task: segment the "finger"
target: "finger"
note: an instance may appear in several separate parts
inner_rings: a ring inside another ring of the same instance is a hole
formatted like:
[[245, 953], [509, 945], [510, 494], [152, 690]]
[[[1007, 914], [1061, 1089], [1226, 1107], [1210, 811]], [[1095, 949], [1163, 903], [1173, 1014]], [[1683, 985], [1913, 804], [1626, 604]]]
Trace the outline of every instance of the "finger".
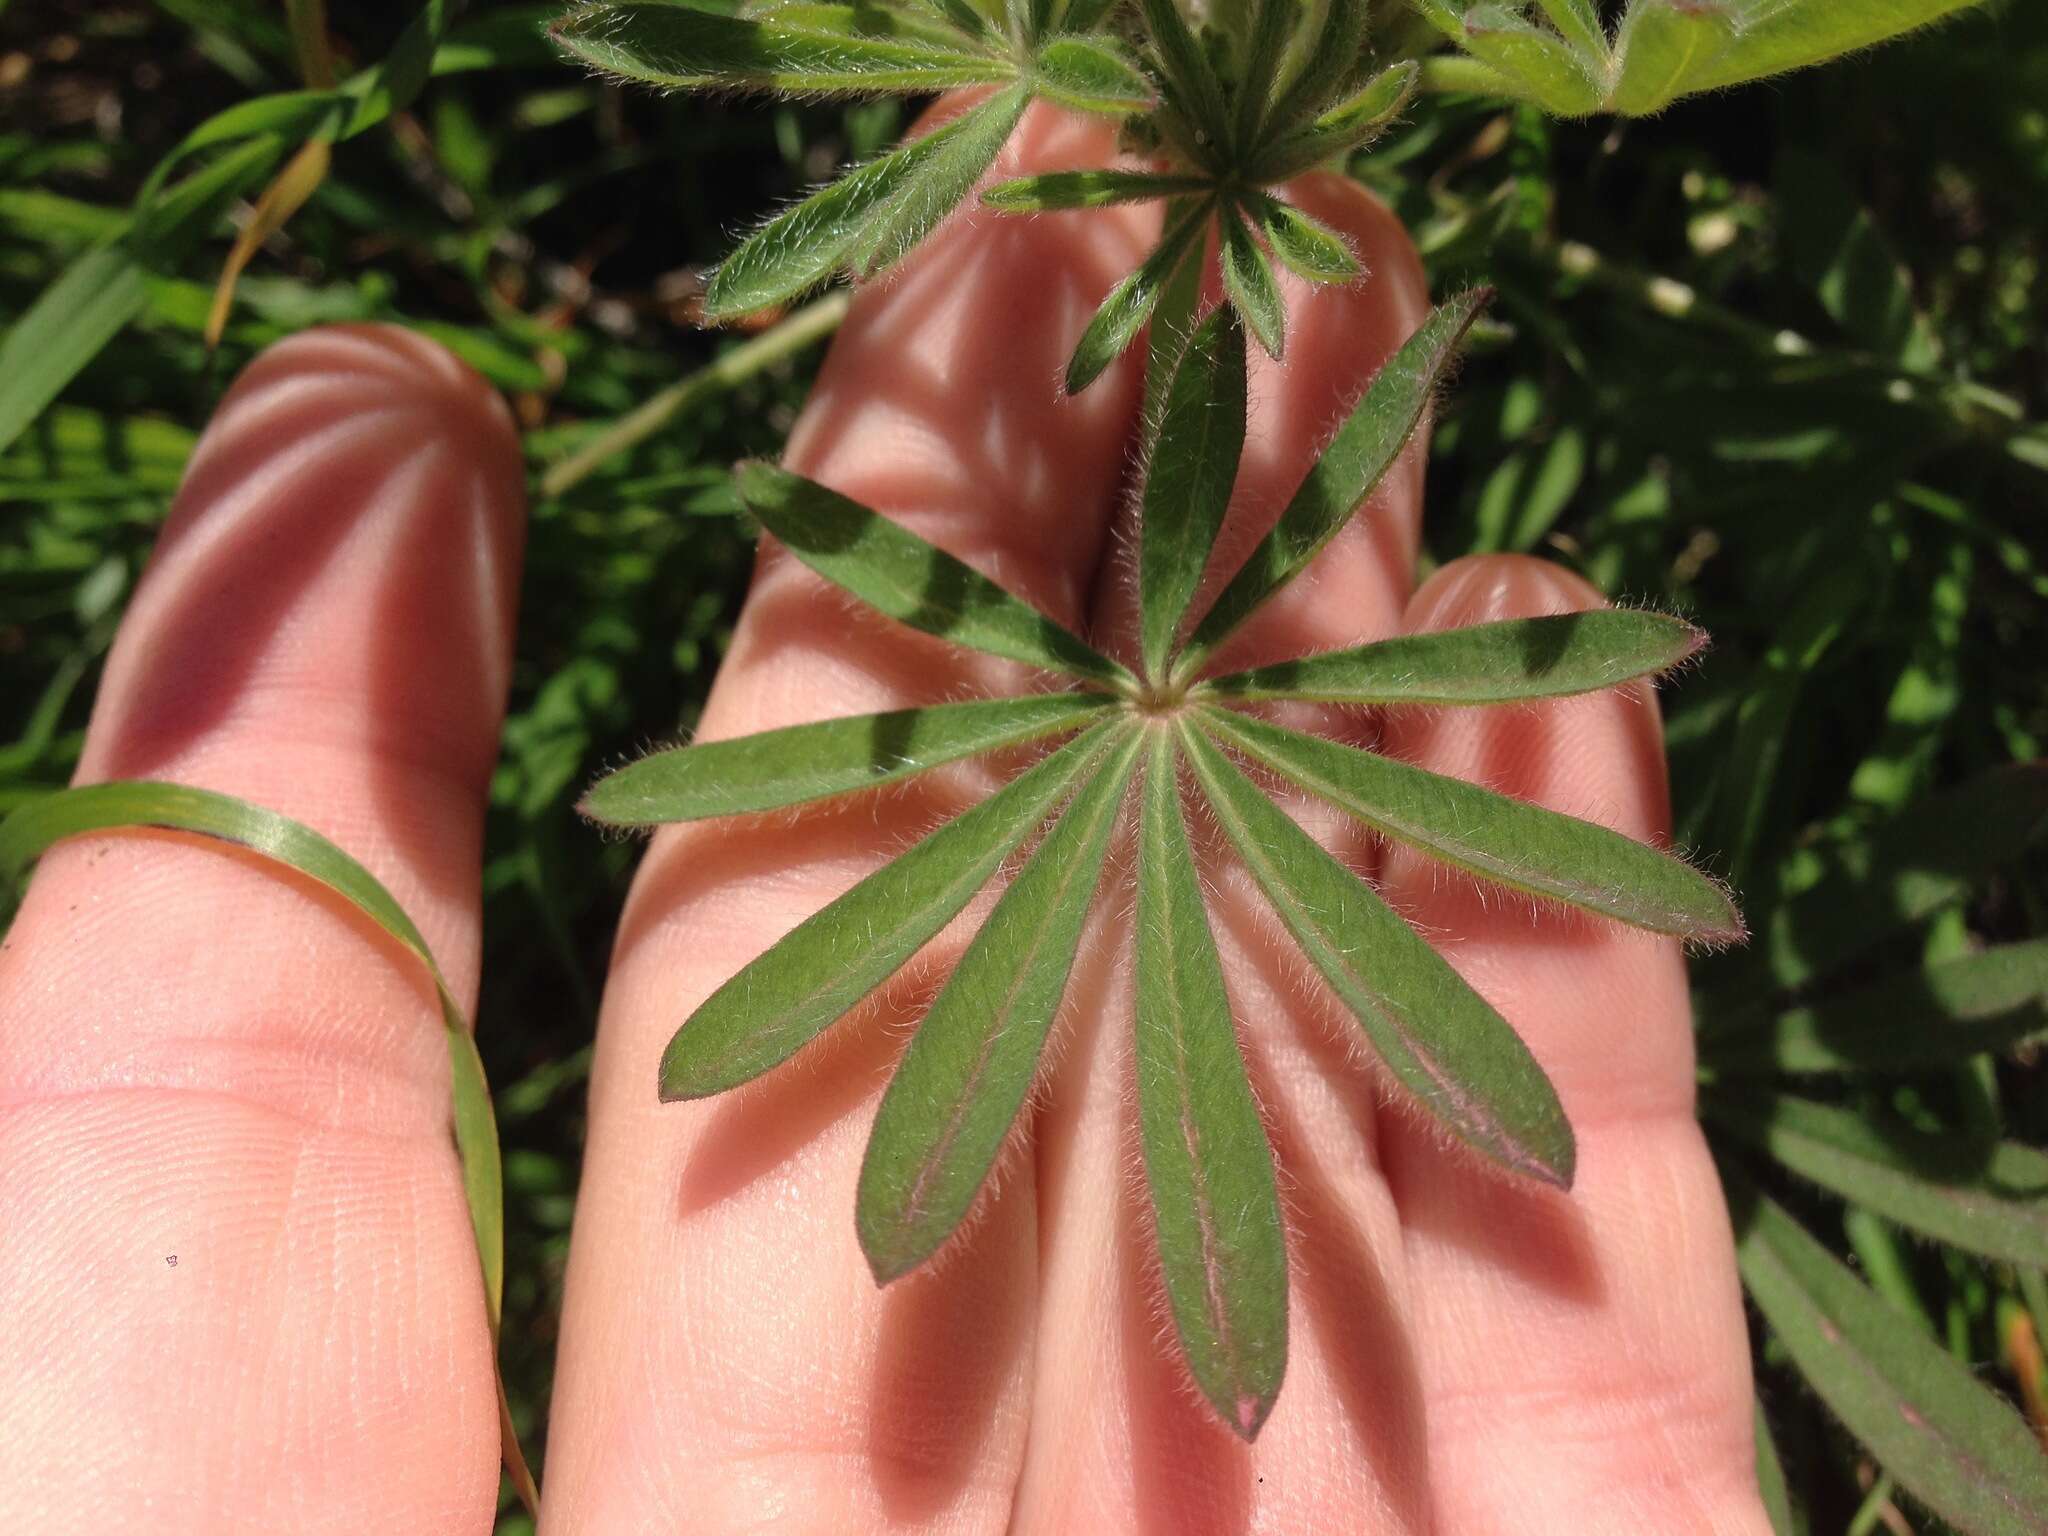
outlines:
[[[1406, 1236], [1416, 1347], [1421, 1357], [1440, 1532], [1763, 1532], [1752, 1462], [1748, 1349], [1725, 1206], [1693, 1112], [1693, 1055], [1684, 968], [1676, 942], [1556, 910], [1534, 910], [1397, 850], [1384, 864], [1384, 890], [1520, 1032], [1555, 1083], [1578, 1138], [1577, 1184], [1568, 1195], [1500, 1178], [1447, 1151], [1427, 1129], [1407, 1120], [1387, 1124], [1382, 1144]], [[1641, 686], [1518, 709], [1394, 713], [1386, 728], [1389, 753], [1658, 843], [1669, 838], [1669, 813], [1657, 704]], [[1577, 577], [1525, 557], [1486, 557], [1449, 565], [1415, 598], [1408, 621], [1417, 630], [1604, 606], [1597, 592]]]
[[[710, 1533], [774, 1523], [793, 1530], [1003, 1529], [1025, 1421], [1035, 1260], [1029, 1168], [1012, 1175], [966, 1241], [933, 1269], [879, 1292], [854, 1239], [854, 1186], [874, 1103], [906, 1030], [958, 942], [941, 938], [920, 966], [783, 1068], [734, 1095], [702, 1103], [659, 1105], [656, 1066], [670, 1035], [718, 983], [967, 800], [969, 774], [920, 779], [903, 792], [751, 821], [673, 829], [654, 841], [629, 901], [604, 1012], [592, 1089], [592, 1133], [574, 1239], [548, 1471], [547, 1529], [568, 1532], [682, 1528]], [[791, 465], [880, 510], [1076, 625], [1105, 536], [1137, 404], [1134, 368], [1125, 365], [1076, 400], [1057, 394], [1066, 346], [1146, 242], [1144, 215], [1003, 221], [964, 211], [892, 279], [860, 292], [788, 449]], [[860, 610], [794, 561], [767, 549], [703, 724], [717, 736], [1021, 686], [1020, 669], [981, 662]], [[1104, 162], [1114, 150], [1111, 129], [1035, 107], [993, 174]]]
[[[1127, 966], [1089, 1011], [1048, 1093], [1036, 1140], [1042, 1258], [1037, 1392], [1016, 1524], [1019, 1533], [1403, 1530], [1420, 1521], [1424, 1493], [1419, 1401], [1398, 1333], [1403, 1287], [1395, 1212], [1375, 1164], [1371, 1082], [1333, 1041], [1344, 1027], [1301, 986], [1301, 958], [1239, 869], [1207, 845], [1213, 912], [1232, 1002], [1273, 1135], [1286, 1208], [1293, 1291], [1287, 1384], [1253, 1449], [1239, 1442], [1189, 1386], [1161, 1305], [1132, 1097], [1132, 1004]], [[1342, 177], [1311, 176], [1293, 190], [1306, 209], [1350, 236], [1373, 273], [1361, 286], [1311, 291], [1287, 278], [1289, 355], [1283, 368], [1255, 354], [1248, 379], [1250, 430], [1214, 584], [1271, 525], [1341, 416], [1382, 362], [1419, 325], [1428, 304], [1420, 263], [1394, 215]], [[1422, 463], [1409, 458], [1300, 582], [1262, 613], [1229, 655], [1245, 663], [1393, 633], [1410, 585]], [[1295, 804], [1317, 831], [1339, 830]]]
[[[449, 1068], [439, 1009], [415, 962], [350, 909], [276, 868], [200, 840], [128, 833], [65, 843], [43, 860], [0, 962], [0, 1261], [10, 1278], [10, 1324], [0, 1331], [0, 1390], [13, 1448], [0, 1470], [0, 1505], [51, 1531], [341, 1531], [392, 1523], [432, 1532], [483, 1530], [497, 1490], [493, 1372], [476, 1258], [448, 1133]], [[242, 796], [315, 826], [368, 865], [419, 923], [460, 996], [474, 993], [483, 797], [506, 686], [523, 512], [519, 450], [507, 413], [483, 384], [439, 348], [398, 330], [369, 327], [308, 332], [271, 348], [245, 370], [204, 435], [109, 660], [78, 777], [170, 779]]]

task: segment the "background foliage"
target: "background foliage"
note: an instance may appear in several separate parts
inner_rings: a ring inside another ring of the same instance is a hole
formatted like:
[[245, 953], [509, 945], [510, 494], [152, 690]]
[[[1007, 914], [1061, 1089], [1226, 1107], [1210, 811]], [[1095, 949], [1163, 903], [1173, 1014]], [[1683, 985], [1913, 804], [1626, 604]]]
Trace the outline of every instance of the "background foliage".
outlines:
[[[1999, 3], [1852, 62], [1682, 104], [1651, 120], [1562, 123], [1493, 100], [1428, 93], [1353, 168], [1408, 220], [1441, 293], [1477, 279], [1501, 289], [1436, 434], [1426, 538], [1435, 559], [1478, 549], [1532, 549], [1583, 571], [1612, 592], [1696, 617], [1717, 644], [1667, 696], [1680, 838], [1738, 886], [1764, 942], [1697, 972], [1710, 1035], [1835, 956], [1843, 986], [1880, 983], [1861, 1010], [1956, 1012], [1894, 974], [2048, 931], [2048, 858], [2020, 846], [2042, 817], [2023, 808], [1963, 875], [1918, 905], [1902, 938], [1868, 906], [1793, 898], [1835, 870], [1866, 871], [1901, 812], [1961, 837], [1984, 811], [1928, 799], [2048, 743], [2048, 343], [2048, 10]], [[229, 226], [148, 283], [143, 311], [0, 458], [0, 811], [66, 782], [103, 651], [197, 431], [232, 374], [268, 340], [328, 319], [397, 319], [447, 341], [513, 398], [537, 483], [515, 696], [491, 808], [482, 1048], [497, 1090], [509, 1192], [505, 1369], [528, 1444], [544, 1453], [549, 1362], [581, 1142], [582, 1082], [610, 933], [635, 850], [591, 836], [569, 807], [595, 773], [693, 721], [742, 591], [751, 542], [725, 478], [734, 459], [776, 450], [816, 353], [690, 393], [662, 430], [555, 495], [538, 480], [606, 426], [740, 340], [694, 328], [695, 278], [766, 205], [885, 145], [903, 124], [895, 103], [779, 108], [618, 92], [561, 68], [538, 36], [545, 9], [475, 3], [423, 94], [385, 124], [336, 147], [329, 178], [251, 265], [219, 351], [200, 340]], [[0, 11], [0, 326], [105, 233], [162, 155], [212, 110], [298, 84], [289, 35], [270, 0], [17, 0]], [[2045, 1419], [2048, 1298], [2035, 1269], [1916, 1242], [1740, 1149], [1771, 1136], [1752, 1127], [1724, 1145], [1933, 1341]], [[2048, 1105], [2034, 1045], [1904, 1077], [1836, 1079], [1809, 1094], [1932, 1131], [2048, 1143]], [[1787, 1374], [1776, 1345], [1764, 1351], [1760, 1393], [1813, 1530], [1869, 1529], [1895, 1516], [1884, 1477]], [[352, 6], [337, 27], [358, 64], [385, 58], [416, 7]], [[2041, 971], [2009, 1000], [2040, 1026]]]

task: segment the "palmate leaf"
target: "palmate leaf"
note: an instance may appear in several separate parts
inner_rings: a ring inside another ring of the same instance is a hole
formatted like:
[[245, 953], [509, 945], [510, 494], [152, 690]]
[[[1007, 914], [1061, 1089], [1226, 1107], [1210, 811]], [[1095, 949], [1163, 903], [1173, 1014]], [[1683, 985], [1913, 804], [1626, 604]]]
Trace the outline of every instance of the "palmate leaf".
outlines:
[[1210, 654], [1261, 606], [1301, 572], [1379, 483], [1415, 430], [1466, 329], [1491, 294], [1481, 288], [1434, 309], [1415, 334], [1382, 367], [1286, 507], [1273, 531], [1256, 547], [1199, 624], [1175, 664], [1175, 679], [1191, 678]]
[[1045, 669], [1119, 687], [1136, 682], [1125, 669], [967, 565], [883, 516], [813, 481], [768, 463], [754, 462], [740, 466], [736, 478], [743, 505], [798, 559], [872, 608], [907, 625], [962, 645]]
[[1635, 610], [1606, 609], [1473, 625], [1452, 630], [1404, 636], [1274, 664], [1214, 679], [1203, 686], [1219, 697], [1248, 700], [1289, 699], [1360, 705], [1489, 705], [1581, 694], [1660, 674], [1682, 663], [1704, 644], [1704, 634], [1682, 620]]
[[1033, 695], [943, 705], [823, 721], [654, 753], [598, 781], [578, 808], [593, 819], [614, 827], [650, 826], [778, 808], [866, 789], [920, 774], [950, 762], [1078, 729], [1096, 718], [1113, 703], [1107, 696], [1072, 693]]
[[1137, 867], [1135, 1060], [1141, 1139], [1163, 1278], [1181, 1347], [1195, 1382], [1225, 1422], [1247, 1440], [1255, 1437], [1278, 1395], [1286, 1364], [1288, 1279], [1283, 1227], [1268, 1141], [1246, 1077], [1218, 955], [1182, 817], [1175, 740], [1170, 728], [1150, 732]]
[[1204, 725], [1229, 744], [1389, 837], [1485, 880], [1653, 931], [1697, 941], [1730, 942], [1744, 933], [1740, 918], [1722, 887], [1680, 860], [1606, 828], [1371, 752], [1215, 709], [1204, 713]]
[[1980, 1143], [1954, 1132], [1924, 1133], [1888, 1115], [1864, 1115], [1848, 1109], [1793, 1096], [1759, 1095], [1752, 1085], [1709, 1093], [1702, 1104], [1709, 1121], [1764, 1152], [1796, 1174], [1903, 1227], [1990, 1258], [2037, 1267], [2048, 1266], [2048, 1154], [2013, 1142]]
[[711, 995], [678, 1030], [663, 1053], [659, 1085], [664, 1102], [705, 1097], [745, 1083], [789, 1058], [899, 970], [957, 914], [1082, 777], [1098, 767], [1110, 743], [1108, 725], [1097, 725], [944, 826], [807, 919]]
[[1867, 1287], [1783, 1209], [1730, 1170], [1723, 1170], [1735, 1216], [1738, 1263], [1749, 1295], [1816, 1395], [1912, 1495], [1961, 1531], [1977, 1536], [2035, 1536], [2048, 1503], [2048, 1458], [2017, 1414], [1946, 1349], [1903, 1320], [1898, 1310]]
[[1551, 1084], [1512, 1028], [1451, 966], [1368, 886], [1293, 822], [1201, 732], [1183, 722], [1180, 728], [1192, 766], [1226, 835], [1305, 954], [1360, 1023], [1387, 1069], [1449, 1130], [1503, 1167], [1569, 1188], [1575, 1165], [1575, 1140]]
[[1131, 343], [1179, 272], [1200, 259], [1202, 238], [1213, 202], [1203, 197], [1170, 223], [1162, 239], [1141, 265], [1112, 289], [1090, 320], [1071, 357], [1065, 377], [1065, 389], [1070, 395], [1086, 390]]
[[1268, 355], [1278, 361], [1284, 354], [1286, 319], [1285, 305], [1268, 257], [1255, 240], [1234, 207], [1219, 219], [1221, 234], [1220, 264], [1224, 289], [1229, 302]]
[[909, 174], [863, 230], [852, 246], [852, 264], [860, 276], [871, 277], [891, 266], [935, 229], [965, 198], [990, 167], [1017, 124], [1030, 98], [1024, 86], [1011, 86], [961, 116], [957, 131]]
[[930, 1258], [967, 1216], [1028, 1093], [1045, 1040], [1067, 984], [1142, 737], [1127, 726], [1119, 732], [1108, 763], [1076, 791], [1072, 803], [1009, 886], [919, 1027], [882, 1099], [860, 1173], [856, 1211], [858, 1236], [878, 1283], [886, 1284]]

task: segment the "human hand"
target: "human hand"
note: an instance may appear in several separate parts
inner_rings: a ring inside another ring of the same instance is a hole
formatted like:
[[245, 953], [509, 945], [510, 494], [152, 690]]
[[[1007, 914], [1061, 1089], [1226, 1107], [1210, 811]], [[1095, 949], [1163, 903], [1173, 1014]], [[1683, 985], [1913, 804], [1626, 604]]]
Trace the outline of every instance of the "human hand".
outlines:
[[[1239, 1444], [1182, 1383], [1147, 1270], [1142, 1187], [1133, 1175], [1123, 901], [1104, 898], [1070, 989], [1041, 1103], [977, 1222], [938, 1265], [878, 1293], [853, 1237], [853, 1188], [868, 1118], [941, 954], [781, 1071], [726, 1100], [658, 1105], [654, 1065], [676, 1022], [738, 966], [973, 793], [965, 772], [776, 818], [670, 830], [654, 841], [625, 915], [602, 1023], [547, 1471], [547, 1530], [1546, 1532], [1762, 1531], [1751, 1469], [1747, 1351], [1724, 1208], [1691, 1113], [1691, 1044], [1681, 961], [1669, 942], [1496, 899], [1291, 804], [1429, 934], [1530, 1041], [1578, 1130], [1578, 1187], [1562, 1196], [1483, 1171], [1383, 1097], [1277, 928], [1227, 865], [1210, 870], [1228, 978], [1281, 1165], [1295, 1275], [1290, 1379], [1255, 1447]], [[0, 1338], [0, 1388], [28, 1405], [0, 1501], [64, 1530], [106, 1529], [146, 1509], [164, 1529], [485, 1528], [496, 1478], [489, 1363], [460, 1193], [440, 1128], [447, 1078], [430, 997], [361, 924], [237, 856], [161, 838], [76, 843], [47, 860], [0, 965], [0, 1233], [26, 1325]], [[416, 915], [459, 991], [474, 988], [476, 828], [503, 682], [516, 547], [517, 451], [493, 401], [411, 338], [315, 332], [256, 363], [211, 432], [111, 663], [83, 774], [181, 777], [309, 820], [365, 859]], [[964, 221], [856, 306], [790, 446], [791, 465], [885, 510], [1076, 626], [1113, 639], [1129, 602], [1114, 556], [1138, 387], [1130, 362], [1071, 402], [1052, 382], [1092, 304], [1143, 250], [1143, 213]], [[858, 613], [792, 561], [767, 554], [703, 725], [706, 738], [1016, 685], [1004, 670]], [[1288, 367], [1254, 363], [1252, 425], [1227, 547], [1241, 551], [1290, 492], [1338, 411], [1424, 313], [1421, 270], [1392, 216], [1335, 178], [1309, 178], [1301, 201], [1354, 238], [1375, 275], [1357, 289], [1292, 296]], [[1230, 652], [1244, 664], [1401, 631], [1588, 606], [1584, 584], [1532, 561], [1459, 561], [1411, 596], [1422, 477], [1417, 456]], [[1384, 750], [1649, 837], [1667, 830], [1655, 707], [1639, 689], [1513, 710], [1382, 721]], [[1003, 173], [1098, 161], [1106, 133], [1034, 112]]]

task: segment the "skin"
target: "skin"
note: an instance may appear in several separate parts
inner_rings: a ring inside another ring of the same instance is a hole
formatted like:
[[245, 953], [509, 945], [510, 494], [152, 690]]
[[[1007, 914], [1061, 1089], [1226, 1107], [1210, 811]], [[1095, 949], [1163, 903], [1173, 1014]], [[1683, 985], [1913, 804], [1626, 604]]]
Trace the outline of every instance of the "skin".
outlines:
[[[930, 1268], [879, 1292], [857, 1248], [850, 1211], [866, 1128], [904, 1034], [970, 927], [958, 923], [916, 967], [784, 1070], [721, 1100], [663, 1107], [653, 1094], [659, 1049], [694, 1005], [788, 928], [994, 781], [970, 767], [851, 804], [666, 831], [652, 841], [626, 907], [601, 1024], [545, 1474], [544, 1532], [819, 1532], [1758, 1533], [1746, 1338], [1724, 1206], [1692, 1114], [1692, 1050], [1681, 957], [1673, 943], [1510, 900], [1370, 841], [1313, 805], [1289, 808], [1383, 890], [1523, 1032], [1579, 1132], [1579, 1183], [1568, 1196], [1501, 1178], [1452, 1147], [1393, 1095], [1207, 827], [1196, 827], [1230, 986], [1282, 1172], [1293, 1272], [1290, 1376], [1261, 1438], [1247, 1448], [1209, 1416], [1171, 1358], [1134, 1165], [1126, 895], [1098, 900], [1041, 1090], [970, 1229]], [[403, 955], [331, 900], [228, 850], [163, 834], [70, 842], [43, 861], [0, 962], [0, 1264], [11, 1298], [0, 1340], [0, 1507], [36, 1532], [486, 1531], [498, 1486], [489, 1351], [456, 1169], [442, 1129], [448, 1072], [431, 996]], [[356, 328], [295, 336], [251, 364], [207, 433], [108, 665], [79, 778], [168, 777], [246, 796], [315, 825], [362, 857], [416, 917], [460, 995], [475, 993], [482, 802], [505, 691], [522, 531], [518, 446], [503, 406], [446, 354], [401, 332]], [[1054, 382], [1087, 312], [1142, 252], [1156, 216], [1141, 210], [1005, 221], [968, 214], [856, 304], [788, 449], [791, 466], [871, 503], [1107, 644], [1130, 648], [1126, 490], [1140, 381], [1132, 358], [1073, 401]], [[1347, 291], [1289, 289], [1289, 366], [1254, 360], [1251, 429], [1222, 568], [1273, 518], [1341, 410], [1427, 307], [1419, 262], [1392, 215], [1348, 183], [1312, 175], [1290, 194], [1352, 238], [1374, 275]], [[1017, 673], [863, 615], [778, 551], [767, 549], [703, 723], [703, 739], [1018, 685]], [[1528, 558], [1459, 560], [1414, 589], [1423, 462], [1413, 450], [1345, 533], [1218, 661], [1236, 665], [1413, 630], [1599, 605], [1583, 581]], [[1311, 721], [1400, 757], [1658, 840], [1670, 816], [1655, 703], [1638, 688], [1525, 708]], [[1034, 108], [997, 174], [1102, 163], [1107, 133]]]

